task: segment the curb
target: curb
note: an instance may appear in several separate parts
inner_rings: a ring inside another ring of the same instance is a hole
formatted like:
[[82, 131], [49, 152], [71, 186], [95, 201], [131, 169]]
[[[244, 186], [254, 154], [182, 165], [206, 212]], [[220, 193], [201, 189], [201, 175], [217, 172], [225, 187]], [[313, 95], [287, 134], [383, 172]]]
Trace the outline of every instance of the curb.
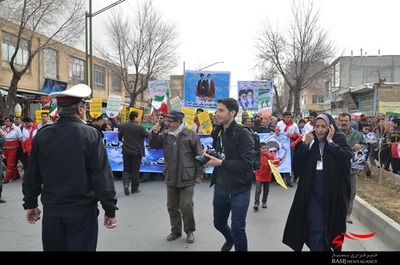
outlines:
[[[353, 210], [354, 215], [357, 219], [371, 230], [376, 232], [378, 237], [380, 237], [384, 243], [389, 247], [396, 251], [400, 250], [400, 225], [392, 219], [356, 195], [353, 206]], [[400, 176], [389, 171], [384, 170], [373, 166], [368, 162], [368, 166], [373, 174], [378, 175], [394, 184], [400, 184]]]
[[381, 238], [385, 245], [392, 249], [396, 251], [400, 250], [400, 225], [392, 219], [381, 212], [358, 196], [356, 195], [354, 202], [352, 216], [357, 219], [366, 226], [372, 231], [376, 232], [376, 235]]

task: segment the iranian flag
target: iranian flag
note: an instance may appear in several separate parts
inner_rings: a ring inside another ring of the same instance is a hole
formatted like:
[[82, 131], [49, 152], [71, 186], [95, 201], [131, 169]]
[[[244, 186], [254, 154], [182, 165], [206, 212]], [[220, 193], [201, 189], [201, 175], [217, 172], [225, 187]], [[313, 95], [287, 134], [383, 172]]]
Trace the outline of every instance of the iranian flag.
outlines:
[[151, 114], [153, 114], [155, 110], [164, 114], [168, 114], [168, 99], [170, 98], [170, 94], [169, 81], [167, 80], [159, 80], [155, 81], [149, 81], [149, 85], [150, 95], [152, 99], [152, 109]]
[[51, 101], [50, 110], [50, 117], [54, 120], [58, 115], [57, 103], [57, 99], [53, 98]]
[[57, 102], [56, 98], [54, 98], [44, 104], [44, 107], [49, 108], [49, 114], [54, 121], [54, 119], [56, 116], [59, 116], [57, 106]]

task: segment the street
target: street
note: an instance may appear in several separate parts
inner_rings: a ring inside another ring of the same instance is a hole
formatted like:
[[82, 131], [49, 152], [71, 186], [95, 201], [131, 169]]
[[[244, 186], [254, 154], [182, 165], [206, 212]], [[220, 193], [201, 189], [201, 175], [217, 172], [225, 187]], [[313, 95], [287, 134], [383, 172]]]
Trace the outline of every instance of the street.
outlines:
[[[122, 181], [115, 181], [118, 199], [117, 224], [116, 229], [108, 230], [102, 225], [104, 212], [100, 206], [98, 251], [219, 251], [224, 242], [222, 235], [213, 227], [212, 208], [213, 187], [209, 187], [210, 179], [205, 180], [195, 188], [195, 213], [197, 229], [194, 233], [196, 241], [192, 244], [186, 243], [186, 234], [174, 241], [166, 241], [166, 237], [170, 232], [169, 216], [166, 207], [166, 192], [165, 185], [162, 179], [156, 178], [148, 182], [140, 184], [141, 193], [125, 196], [123, 192]], [[253, 184], [251, 203], [248, 211], [247, 224], [248, 247], [250, 251], [293, 251], [282, 243], [282, 235], [287, 216], [297, 184], [287, 190], [273, 182], [270, 186], [267, 209], [260, 208], [257, 213], [253, 211], [253, 203], [255, 184]], [[25, 222], [25, 212], [22, 206], [22, 196], [21, 179], [3, 185], [3, 197], [7, 202], [0, 205], [0, 251], [42, 251], [41, 238], [41, 220], [32, 225]], [[343, 251], [392, 251], [377, 236], [369, 239], [345, 240], [343, 246]], [[347, 232], [359, 234], [372, 233], [356, 219], [353, 224], [349, 224]], [[306, 246], [302, 251], [308, 251]]]

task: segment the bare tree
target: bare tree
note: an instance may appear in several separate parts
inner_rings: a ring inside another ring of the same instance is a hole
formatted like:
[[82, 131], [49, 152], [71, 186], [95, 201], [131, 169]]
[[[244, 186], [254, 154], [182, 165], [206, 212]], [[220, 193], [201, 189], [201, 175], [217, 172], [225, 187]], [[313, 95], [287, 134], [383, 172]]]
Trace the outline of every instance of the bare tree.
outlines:
[[[7, 99], [4, 106], [3, 101], [0, 99], [0, 112], [8, 115], [14, 112], [14, 105], [18, 87], [18, 84], [22, 77], [30, 68], [32, 61], [39, 52], [56, 45], [60, 43], [76, 43], [83, 35], [85, 15], [85, 0], [72, 0], [68, 1], [60, 0], [15, 0], [11, 1], [4, 1], [1, 6], [3, 19], [0, 25], [2, 29], [6, 29], [10, 22], [17, 23], [16, 35], [9, 32], [12, 36], [12, 53], [10, 53], [9, 64], [13, 74], [9, 88]], [[23, 60], [17, 63], [18, 57], [23, 57]]]
[[293, 0], [291, 13], [293, 18], [288, 29], [274, 28], [270, 22], [263, 22], [263, 26], [256, 43], [257, 57], [260, 61], [260, 65], [268, 63], [274, 66], [282, 76], [289, 89], [288, 111], [291, 111], [293, 105], [295, 114], [300, 114], [300, 91], [312, 84], [314, 80], [326, 74], [329, 65], [329, 61], [334, 57], [335, 53], [334, 43], [329, 40], [329, 33], [319, 26], [319, 8], [317, 11], [312, 1]]
[[[137, 4], [137, 11], [135, 9], [133, 19], [128, 15], [124, 15], [120, 12], [116, 11], [112, 12], [109, 20], [106, 25], [109, 40], [107, 43], [107, 48], [103, 48], [96, 44], [96, 51], [100, 53], [103, 58], [111, 64], [118, 66], [117, 73], [121, 79], [125, 88], [131, 99], [130, 106], [134, 106], [137, 96], [143, 93], [148, 87], [148, 81], [151, 80], [168, 77], [168, 72], [172, 69], [177, 66], [177, 46], [176, 41], [178, 37], [178, 33], [174, 24], [163, 20], [161, 14], [154, 7], [151, 0]], [[133, 90], [130, 89], [129, 78], [130, 74], [134, 76]]]

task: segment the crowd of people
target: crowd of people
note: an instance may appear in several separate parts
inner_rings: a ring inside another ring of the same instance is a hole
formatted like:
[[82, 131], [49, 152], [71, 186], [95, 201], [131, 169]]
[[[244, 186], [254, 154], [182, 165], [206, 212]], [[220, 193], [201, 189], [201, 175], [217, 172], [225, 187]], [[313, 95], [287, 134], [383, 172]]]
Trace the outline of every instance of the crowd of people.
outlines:
[[[28, 168], [28, 160], [32, 145], [32, 141], [38, 130], [38, 124], [29, 117], [25, 117], [21, 119], [21, 117], [8, 116], [2, 115], [0, 122], [1, 122], [0, 126], [1, 136], [4, 136], [4, 143], [0, 145], [2, 163], [2, 169], [4, 163], [5, 169], [5, 175], [3, 171], [1, 171], [2, 177], [2, 184], [6, 184], [24, 177]], [[23, 169], [23, 175], [21, 178], [18, 168], [18, 163], [21, 162]], [[43, 112], [41, 116], [47, 115], [47, 112]], [[52, 121], [48, 121], [48, 124], [52, 124]], [[0, 190], [0, 199], [1, 197], [1, 188]]]
[[[46, 111], [41, 114], [42, 122], [38, 124], [28, 117], [3, 117], [0, 132], [0, 144], [3, 162], [6, 168], [0, 187], [0, 203], [7, 202], [1, 197], [2, 185], [21, 178], [17, 165], [20, 160], [24, 167], [23, 184], [24, 206], [28, 223], [34, 223], [40, 219], [41, 212], [37, 201], [40, 194], [44, 208], [43, 231], [43, 250], [95, 250], [97, 243], [97, 205], [89, 204], [99, 200], [105, 209], [104, 226], [113, 229], [116, 225], [115, 211], [118, 210], [114, 182], [121, 178], [125, 195], [140, 193], [139, 185], [145, 177], [147, 182], [152, 173], [140, 173], [141, 158], [145, 155], [144, 138], [148, 138], [150, 148], [164, 150], [164, 165], [162, 175], [167, 191], [167, 209], [170, 219], [171, 231], [165, 240], [172, 241], [182, 236], [182, 232], [186, 233], [187, 243], [194, 243], [196, 229], [194, 202], [195, 185], [201, 183], [207, 177], [211, 177], [210, 186], [214, 188], [213, 201], [213, 225], [225, 240], [220, 251], [247, 251], [246, 218], [251, 199], [251, 192], [254, 186], [253, 210], [266, 209], [271, 182], [276, 179], [272, 167], [279, 167], [280, 161], [277, 155], [280, 145], [273, 141], [260, 143], [258, 134], [267, 133], [279, 135], [284, 132], [290, 143], [291, 172], [281, 174], [285, 185], [292, 188], [298, 182], [292, 205], [287, 218], [282, 241], [295, 251], [302, 251], [304, 243], [312, 251], [340, 251], [342, 247], [333, 245], [335, 236], [346, 231], [346, 222], [351, 224], [352, 205], [356, 194], [356, 179], [361, 170], [369, 171], [367, 162], [363, 169], [353, 167], [352, 162], [356, 163], [357, 153], [365, 153], [372, 166], [379, 166], [398, 174], [400, 159], [391, 146], [400, 141], [400, 118], [386, 117], [380, 114], [376, 117], [362, 116], [358, 119], [348, 113], [342, 113], [334, 118], [329, 114], [312, 112], [306, 117], [294, 116], [288, 111], [278, 117], [261, 113], [241, 112], [241, 122], [237, 120], [241, 101], [231, 98], [218, 99], [218, 108], [209, 115], [213, 125], [212, 146], [217, 155], [212, 155], [204, 151], [199, 136], [202, 132], [198, 116], [206, 110], [197, 109], [192, 126], [184, 121], [184, 113], [173, 110], [165, 114], [160, 112], [146, 118], [152, 121], [151, 127], [144, 127], [137, 111], [130, 112], [128, 121], [120, 123], [117, 119], [100, 117], [89, 119], [85, 116], [80, 94], [57, 94], [52, 96], [60, 99], [61, 124], [54, 126], [59, 118], [52, 120]], [[80, 168], [80, 174], [94, 182], [86, 190], [93, 190], [97, 197], [85, 206], [77, 216], [75, 206], [64, 202], [63, 196], [76, 185], [71, 182], [56, 197], [51, 199], [53, 191], [39, 188], [47, 182], [57, 188], [51, 172], [63, 167], [39, 163], [39, 158], [52, 150], [43, 151], [42, 144], [64, 149], [63, 155], [52, 158], [56, 164], [67, 157]], [[56, 143], [51, 136], [56, 132], [58, 136], [68, 133], [64, 123], [74, 127], [81, 136], [88, 133], [84, 138], [90, 141], [82, 146], [100, 149], [105, 131], [118, 131], [118, 141], [123, 141], [123, 172], [119, 179], [108, 163], [103, 163], [102, 176], [88, 163], [82, 163], [75, 159], [108, 161], [105, 149], [86, 158], [76, 156], [76, 152], [66, 153], [68, 143]], [[73, 244], [63, 244], [64, 237], [50, 238], [51, 231], [65, 232], [58, 222], [73, 217], [76, 226], [84, 229], [85, 233], [71, 237]], [[205, 164], [198, 163], [198, 155], [207, 158]], [[214, 167], [211, 175], [205, 174], [205, 167]], [[97, 181], [104, 181], [108, 185], [94, 186]], [[94, 131], [84, 131], [88, 124], [94, 127]]]

